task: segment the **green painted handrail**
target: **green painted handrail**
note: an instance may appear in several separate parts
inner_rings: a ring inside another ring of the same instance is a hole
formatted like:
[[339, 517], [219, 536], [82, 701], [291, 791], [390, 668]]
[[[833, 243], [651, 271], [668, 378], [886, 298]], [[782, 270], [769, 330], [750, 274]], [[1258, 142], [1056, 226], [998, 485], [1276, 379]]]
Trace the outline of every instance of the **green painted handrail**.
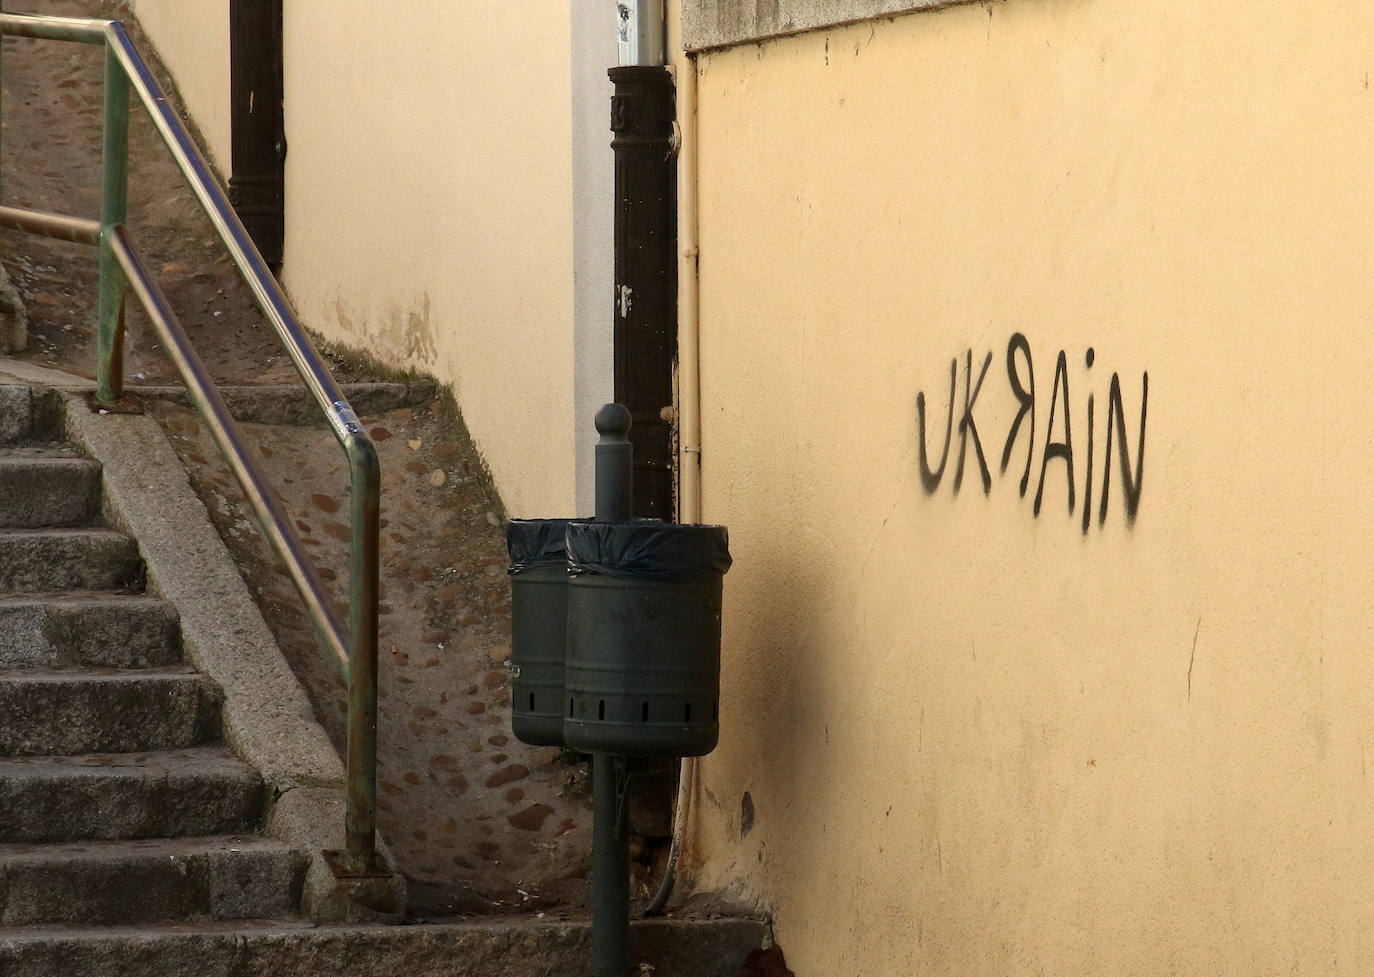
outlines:
[[[123, 395], [124, 296], [131, 290], [143, 306], [185, 382], [197, 408], [242, 487], [272, 548], [285, 564], [325, 649], [338, 659], [348, 684], [346, 851], [328, 855], [336, 873], [348, 877], [381, 874], [375, 840], [380, 468], [374, 445], [320, 357], [205, 160], [120, 22], [6, 13], [0, 0], [0, 35], [103, 45], [105, 52], [102, 204], [99, 221], [0, 205], [0, 226], [95, 246], [99, 249], [99, 333], [97, 343], [97, 398], [110, 404]], [[348, 628], [343, 627], [323, 584], [257, 463], [248, 451], [230, 413], [173, 310], [127, 235], [128, 133], [130, 95], [139, 99], [315, 400], [321, 408], [349, 463], [352, 531]]]

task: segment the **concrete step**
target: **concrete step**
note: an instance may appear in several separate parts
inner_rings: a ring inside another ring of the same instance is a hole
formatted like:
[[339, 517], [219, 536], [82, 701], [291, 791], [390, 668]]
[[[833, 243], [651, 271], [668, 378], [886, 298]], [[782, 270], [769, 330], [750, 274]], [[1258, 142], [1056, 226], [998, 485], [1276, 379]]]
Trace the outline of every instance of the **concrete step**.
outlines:
[[[147, 977], [255, 977], [260, 974], [275, 977], [377, 977], [404, 974], [426, 977], [532, 977], [553, 974], [572, 977], [590, 973], [590, 927], [586, 921], [537, 921], [527, 917], [399, 926], [311, 926], [289, 922], [134, 928], [0, 929], [0, 973], [37, 977], [109, 977], [114, 974]], [[748, 951], [761, 945], [765, 924], [749, 919], [658, 919], [634, 921], [629, 928], [629, 955], [633, 974], [651, 973], [656, 977], [737, 977]]]
[[37, 843], [150, 838], [242, 833], [255, 830], [263, 811], [264, 787], [256, 771], [222, 747], [206, 747], [154, 753], [12, 758], [0, 759], [0, 843]]
[[[285, 917], [295, 913], [308, 858], [278, 842], [253, 836], [217, 836], [200, 838], [85, 842], [78, 844], [0, 845], [0, 925], [61, 924], [112, 925], [200, 919], [215, 920]], [[137, 973], [114, 968], [108, 973]]]
[[58, 449], [0, 449], [0, 527], [12, 528], [59, 527], [81, 525], [90, 522], [97, 509], [101, 467], [95, 462]]
[[140, 595], [96, 593], [67, 594], [0, 596], [0, 669], [33, 668], [52, 669], [76, 666], [130, 668], [165, 666], [181, 662], [181, 641], [176, 610], [167, 602]]
[[0, 529], [0, 592], [33, 592], [38, 591], [142, 589], [143, 566], [134, 541], [125, 535], [105, 529]]
[[7, 385], [0, 385], [0, 445], [47, 442], [59, 438], [61, 433], [61, 397], [54, 391], [34, 390], [26, 385]]
[[189, 668], [170, 667], [127, 671], [105, 670], [38, 671], [16, 670], [0, 672], [0, 756], [33, 756], [123, 753], [176, 749], [219, 741], [221, 690]]

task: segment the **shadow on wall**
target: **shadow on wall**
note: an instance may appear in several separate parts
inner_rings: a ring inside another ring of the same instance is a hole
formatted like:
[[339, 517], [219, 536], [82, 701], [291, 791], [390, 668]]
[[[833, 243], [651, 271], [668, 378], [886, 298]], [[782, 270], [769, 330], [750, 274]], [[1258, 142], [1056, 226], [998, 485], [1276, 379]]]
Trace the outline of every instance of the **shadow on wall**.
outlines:
[[[787, 587], [761, 590], [769, 571], [757, 569], [737, 587], [727, 586], [725, 617], [736, 621], [736, 634], [765, 635], [768, 643], [747, 659], [751, 664], [747, 672], [738, 669], [727, 675], [723, 695], [734, 699], [721, 730], [724, 742], [755, 743], [753, 759], [738, 746], [723, 758], [727, 769], [743, 779], [716, 785], [739, 791], [734, 799], [705, 790], [705, 802], [715, 807], [735, 845], [732, 874], [740, 888], [718, 894], [744, 910], [772, 912], [767, 880], [772, 853], [770, 846], [820, 843], [822, 808], [816, 801], [818, 787], [843, 780], [843, 757], [828, 748], [829, 727], [824, 716], [828, 691], [834, 688], [833, 666], [823, 652], [825, 624], [822, 611], [831, 588], [820, 570], [797, 558], [787, 573]], [[741, 555], [736, 567], [748, 567], [750, 558]], [[785, 803], [787, 824], [777, 820]], [[754, 618], [746, 624], [737, 618], [745, 613]], [[723, 654], [728, 662], [732, 652], [727, 644]]]

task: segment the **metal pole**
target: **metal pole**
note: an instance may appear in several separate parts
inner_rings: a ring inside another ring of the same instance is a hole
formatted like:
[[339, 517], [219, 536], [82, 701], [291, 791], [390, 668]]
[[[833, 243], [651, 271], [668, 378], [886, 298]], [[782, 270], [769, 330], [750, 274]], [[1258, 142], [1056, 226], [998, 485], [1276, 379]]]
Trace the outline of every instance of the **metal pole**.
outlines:
[[350, 604], [351, 651], [349, 673], [346, 834], [346, 868], [353, 873], [370, 873], [378, 870], [375, 847], [378, 686], [379, 507], [380, 489], [379, 461], [372, 441], [350, 441], [349, 457], [353, 476], [351, 490], [352, 522]]
[[[629, 968], [627, 943], [629, 908], [628, 866], [627, 769], [625, 757], [597, 753], [592, 758], [594, 812], [592, 909], [593, 915], [592, 948], [594, 977], [625, 977]], [[621, 404], [607, 404], [598, 411], [594, 421], [600, 436], [595, 449], [596, 471], [596, 521], [609, 523], [630, 521], [633, 507], [633, 449], [629, 439], [631, 412]]]
[[619, 65], [664, 65], [666, 53], [665, 35], [666, 31], [664, 0], [617, 0]]
[[102, 230], [99, 221], [68, 217], [64, 215], [0, 205], [0, 227], [72, 242], [99, 247]]
[[626, 760], [622, 757], [597, 753], [592, 760], [594, 795], [593, 929], [592, 933], [593, 977], [625, 977], [629, 970], [628, 947], [629, 890], [628, 879], [628, 825], [626, 797]]
[[115, 22], [101, 19], [77, 18], [0, 12], [0, 27], [4, 35], [48, 40], [67, 41], [97, 45], [104, 43], [108, 27]]
[[[0, 52], [0, 125], [2, 125], [3, 109], [3, 56]], [[4, 10], [4, 5], [3, 0], [0, 0], [0, 16], [3, 16]], [[0, 199], [3, 199], [3, 182], [0, 180]], [[0, 151], [3, 147], [3, 141], [0, 137]], [[0, 49], [4, 45], [0, 43]]]
[[126, 280], [112, 249], [110, 236], [114, 228], [125, 223], [127, 215], [129, 104], [129, 79], [111, 47], [107, 46], [105, 60], [102, 200], [101, 217], [102, 236], [99, 254], [99, 286], [97, 354], [97, 397], [101, 402], [110, 403], [118, 399], [123, 393], [123, 353]]
[[630, 411], [621, 404], [606, 404], [595, 415], [595, 425], [600, 437], [595, 449], [595, 517], [597, 522], [624, 522], [632, 519], [633, 497], [633, 450], [629, 437], [632, 422]]

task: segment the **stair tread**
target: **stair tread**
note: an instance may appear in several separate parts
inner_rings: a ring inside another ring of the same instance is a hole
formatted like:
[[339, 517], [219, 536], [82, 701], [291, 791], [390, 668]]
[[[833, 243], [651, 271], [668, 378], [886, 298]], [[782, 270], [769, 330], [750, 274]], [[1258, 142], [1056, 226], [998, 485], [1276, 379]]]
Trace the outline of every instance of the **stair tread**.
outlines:
[[141, 669], [179, 663], [183, 654], [176, 607], [163, 599], [132, 590], [106, 591], [0, 591], [0, 670], [67, 670], [84, 667]]
[[[305, 977], [346, 974], [444, 974], [450, 977], [487, 977], [494, 974], [587, 974], [591, 923], [580, 913], [570, 920], [551, 918], [525, 917], [457, 919], [398, 926], [371, 924], [313, 925], [293, 915], [277, 919], [177, 924], [155, 923], [136, 927], [77, 924], [0, 927], [0, 962], [29, 977], [67, 977], [124, 973], [164, 977], [193, 973], [210, 977], [243, 977], [248, 974], [275, 974]], [[692, 974], [698, 977], [727, 977], [738, 972], [739, 962], [765, 938], [762, 921], [737, 918], [700, 919], [676, 913], [671, 919], [633, 921], [629, 928], [630, 959], [660, 974]]]
[[0, 467], [17, 467], [21, 468], [39, 465], [80, 470], [101, 468], [100, 464], [94, 460], [80, 456], [70, 449], [24, 447], [26, 448], [0, 448]]
[[86, 606], [113, 604], [134, 604], [172, 606], [165, 599], [141, 592], [98, 590], [0, 591], [0, 606], [40, 604], [72, 604]]
[[0, 527], [0, 591], [11, 593], [48, 592], [67, 589], [119, 591], [142, 589], [144, 568], [135, 539], [127, 535], [105, 527], [55, 528], [49, 525], [41, 528]]
[[248, 775], [254, 778], [258, 776], [256, 770], [224, 746], [211, 745], [134, 753], [98, 753], [71, 755], [0, 757], [0, 778], [65, 776], [72, 777], [151, 776], [192, 772], [213, 775], [237, 777]]
[[0, 682], [39, 684], [52, 683], [71, 683], [75, 681], [123, 682], [145, 682], [150, 680], [165, 679], [169, 681], [208, 682], [194, 667], [187, 665], [165, 665], [145, 668], [83, 667], [60, 669], [0, 669]]
[[23, 841], [0, 844], [0, 921], [11, 926], [48, 923], [125, 925], [170, 920], [291, 917], [299, 910], [300, 886], [310, 857], [298, 849], [273, 838], [237, 833], [169, 838], [35, 842]]
[[20, 925], [0, 925], [0, 943], [47, 942], [54, 939], [101, 940], [113, 937], [135, 937], [141, 940], [154, 940], [192, 936], [231, 937], [241, 934], [306, 934], [318, 932], [354, 933], [389, 932], [393, 927], [377, 924], [347, 924], [321, 925], [301, 917], [221, 920], [161, 921], [120, 925], [67, 923], [40, 923]]
[[91, 753], [67, 755], [35, 755], [0, 759], [0, 843], [77, 843], [99, 839], [176, 838], [256, 831], [263, 813], [264, 785], [258, 771], [223, 747], [208, 746], [133, 753]]
[[29, 536], [50, 538], [71, 537], [80, 537], [106, 539], [119, 539], [132, 541], [132, 537], [119, 531], [100, 526], [76, 526], [74, 527], [0, 527], [0, 538]]
[[49, 843], [0, 843], [0, 865], [9, 867], [22, 862], [58, 861], [64, 864], [107, 860], [158, 859], [196, 856], [213, 853], [294, 853], [292, 846], [276, 839], [255, 834], [233, 834], [144, 839], [97, 840]]
[[0, 670], [0, 753], [6, 756], [146, 752], [211, 744], [221, 741], [220, 711], [221, 693], [216, 685], [187, 665], [173, 665], [144, 668], [86, 667], [55, 670], [26, 668]]
[[0, 463], [13, 459], [72, 459], [85, 461], [94, 465], [98, 463], [81, 455], [73, 446], [65, 444], [49, 444], [45, 445], [0, 445]]

